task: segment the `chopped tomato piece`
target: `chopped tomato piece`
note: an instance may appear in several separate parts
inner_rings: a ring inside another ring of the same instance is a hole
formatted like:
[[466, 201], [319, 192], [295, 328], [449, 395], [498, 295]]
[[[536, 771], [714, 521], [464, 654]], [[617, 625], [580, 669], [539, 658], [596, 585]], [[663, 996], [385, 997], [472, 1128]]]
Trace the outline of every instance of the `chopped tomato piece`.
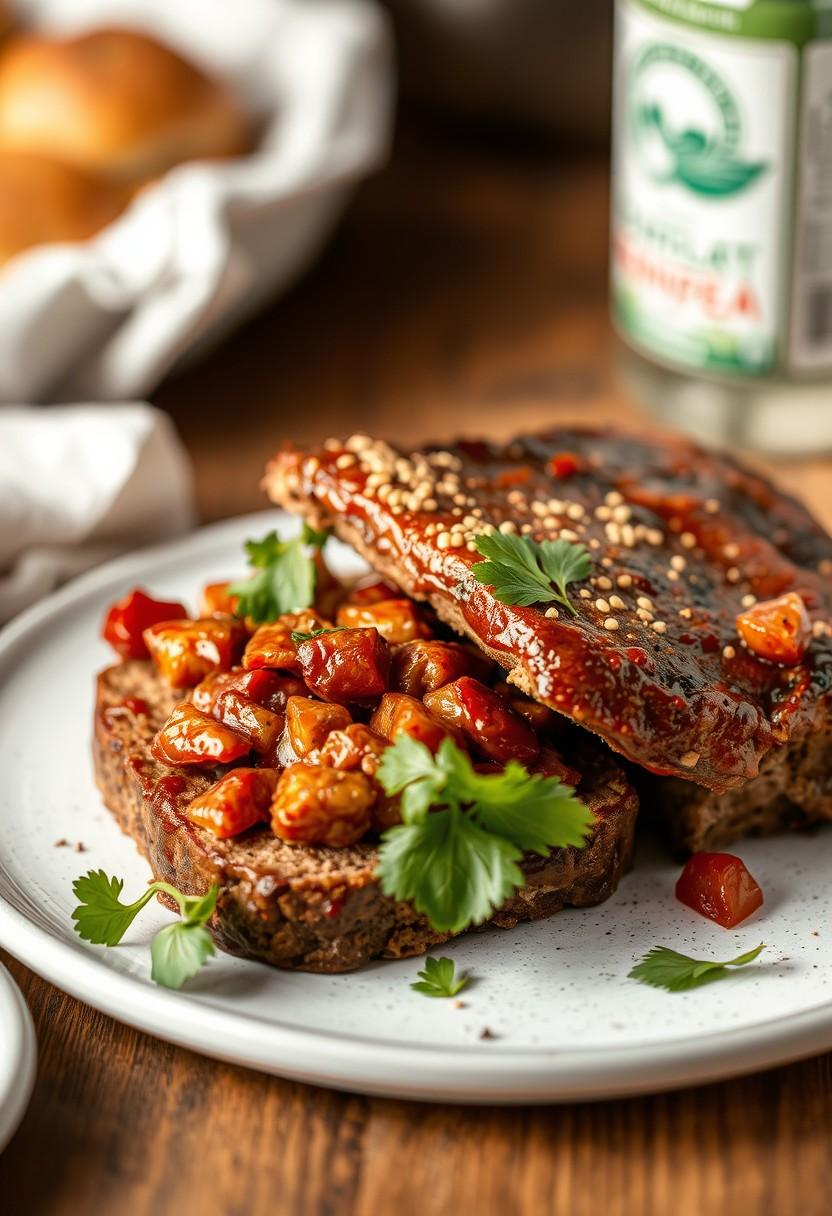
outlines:
[[300, 668], [297, 652], [297, 645], [292, 639], [292, 632], [309, 633], [332, 627], [328, 620], [309, 610], [297, 613], [284, 614], [276, 621], [258, 627], [247, 644], [243, 657], [243, 665], [246, 669], [265, 668], [280, 669], [299, 674]]
[[201, 615], [207, 616], [218, 614], [234, 615], [239, 601], [238, 597], [230, 594], [231, 582], [215, 582], [207, 584], [203, 587], [200, 605]]
[[385, 640], [391, 644], [400, 644], [420, 638], [427, 638], [431, 636], [430, 631], [420, 616], [417, 607], [408, 599], [391, 599], [368, 604], [345, 603], [338, 609], [337, 623], [348, 628], [375, 627]]
[[376, 796], [375, 788], [369, 778], [359, 772], [348, 772], [302, 764], [296, 764], [284, 770], [277, 784], [272, 804], [272, 827], [275, 834], [288, 843], [342, 847], [357, 843], [370, 827], [370, 811]]
[[102, 625], [102, 636], [123, 659], [145, 659], [150, 656], [143, 634], [147, 628], [160, 622], [183, 618], [188, 612], [181, 603], [153, 599], [140, 589], [136, 588], [109, 608]]
[[583, 464], [582, 459], [575, 453], [565, 451], [554, 454], [549, 460], [547, 466], [548, 472], [557, 479], [568, 479], [580, 470]]
[[191, 821], [208, 830], [221, 839], [234, 837], [259, 823], [269, 822], [271, 802], [278, 779], [278, 770], [268, 769], [237, 768], [228, 773], [190, 804], [187, 814]]
[[427, 746], [431, 752], [436, 753], [443, 739], [450, 736], [461, 742], [461, 734], [437, 721], [422, 702], [402, 693], [385, 693], [370, 720], [370, 728], [392, 743], [398, 734], [404, 732]]
[[434, 717], [447, 726], [463, 733], [487, 758], [501, 762], [515, 759], [524, 764], [534, 759], [539, 751], [539, 743], [533, 727], [498, 693], [475, 679], [465, 676], [427, 695], [423, 701]]
[[392, 666], [393, 682], [397, 689], [414, 697], [421, 698], [427, 694], [463, 675], [486, 675], [491, 667], [489, 660], [458, 643], [433, 640], [418, 640], [398, 646], [394, 653]]
[[391, 657], [388, 644], [374, 627], [334, 631], [298, 644], [297, 655], [305, 682], [314, 693], [327, 701], [365, 703], [376, 701], [388, 689]]
[[739, 636], [745, 644], [756, 656], [765, 660], [790, 666], [799, 663], [805, 655], [811, 632], [811, 623], [803, 599], [796, 592], [789, 592], [777, 598], [759, 602], [737, 616], [736, 623]]
[[349, 712], [344, 706], [299, 696], [289, 697], [286, 707], [285, 734], [292, 751], [297, 758], [302, 758], [322, 747], [331, 731], [345, 729], [353, 721]]
[[201, 712], [188, 703], [183, 703], [175, 707], [167, 721], [157, 733], [151, 744], [151, 752], [157, 760], [175, 765], [229, 763], [247, 754], [251, 748], [250, 741], [213, 718]]
[[284, 710], [289, 695], [305, 695], [308, 691], [303, 681], [292, 675], [264, 668], [248, 670], [239, 669], [209, 675], [194, 688], [191, 699], [193, 704], [203, 712], [210, 713], [220, 693], [228, 689], [233, 689], [258, 704], [274, 712]]
[[732, 928], [746, 919], [763, 903], [763, 892], [740, 858], [730, 853], [702, 853], [694, 854], [688, 861], [676, 885], [676, 896], [682, 903], [726, 928]]
[[229, 670], [239, 658], [245, 642], [246, 632], [242, 623], [230, 616], [218, 616], [194, 620], [169, 620], [152, 626], [144, 631], [144, 640], [159, 672], [171, 687], [180, 689], [194, 686], [212, 672]]
[[284, 726], [283, 714], [273, 712], [234, 689], [226, 689], [218, 695], [212, 711], [212, 716], [247, 739], [251, 747], [259, 753], [263, 754], [271, 751], [276, 745]]
[[374, 777], [383, 753], [389, 745], [389, 741], [364, 724], [354, 723], [341, 730], [334, 730], [330, 732], [320, 752], [319, 761], [320, 765], [349, 771], [360, 770], [370, 777]]

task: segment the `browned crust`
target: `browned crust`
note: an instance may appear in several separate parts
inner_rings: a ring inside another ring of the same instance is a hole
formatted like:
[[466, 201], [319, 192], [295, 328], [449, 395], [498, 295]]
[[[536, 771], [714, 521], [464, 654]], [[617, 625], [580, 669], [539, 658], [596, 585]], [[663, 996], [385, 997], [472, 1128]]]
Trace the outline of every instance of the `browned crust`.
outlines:
[[[124, 831], [132, 837], [149, 862], [155, 878], [170, 882], [187, 893], [199, 894], [215, 883], [221, 887], [212, 929], [218, 945], [229, 952], [287, 968], [324, 972], [350, 971], [375, 958], [392, 959], [421, 954], [450, 935], [437, 934], [409, 905], [384, 897], [374, 877], [378, 849], [370, 842], [345, 849], [311, 848], [286, 845], [265, 828], [231, 841], [218, 841], [186, 819], [187, 805], [213, 778], [209, 775], [162, 768], [149, 757], [148, 743], [175, 700], [146, 663], [130, 662], [103, 671], [98, 680], [94, 741], [95, 774], [105, 801]], [[592, 906], [610, 897], [630, 862], [638, 803], [634, 791], [615, 762], [591, 741], [579, 741], [577, 760], [584, 773], [578, 792], [596, 816], [596, 829], [586, 848], [558, 850], [546, 859], [531, 857], [524, 866], [529, 882], [494, 917], [491, 923], [504, 927], [548, 916], [566, 906]], [[149, 714], [137, 716], [119, 705], [129, 697], [141, 697], [149, 706]]]

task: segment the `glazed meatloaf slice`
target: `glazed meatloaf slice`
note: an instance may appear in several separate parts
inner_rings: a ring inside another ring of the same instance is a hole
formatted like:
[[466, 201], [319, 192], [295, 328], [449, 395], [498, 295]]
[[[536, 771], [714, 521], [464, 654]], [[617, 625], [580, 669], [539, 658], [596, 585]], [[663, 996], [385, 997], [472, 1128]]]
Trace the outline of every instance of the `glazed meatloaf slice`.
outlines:
[[[378, 849], [372, 841], [338, 849], [285, 844], [264, 826], [225, 841], [190, 822], [188, 805], [226, 770], [161, 767], [150, 755], [150, 742], [178, 699], [147, 661], [134, 660], [106, 669], [98, 679], [94, 747], [95, 771], [104, 801], [147, 858], [156, 879], [167, 881], [187, 893], [198, 895], [216, 883], [220, 889], [212, 929], [218, 945], [232, 953], [284, 967], [321, 972], [349, 971], [375, 958], [393, 959], [417, 955], [450, 936], [435, 932], [408, 904], [396, 902], [382, 894], [375, 875]], [[569, 760], [582, 774], [576, 792], [596, 816], [593, 832], [585, 848], [556, 850], [547, 858], [531, 857], [523, 864], [528, 883], [496, 913], [491, 923], [503, 927], [548, 916], [566, 906], [595, 906], [613, 893], [630, 860], [638, 801], [633, 789], [606, 748], [587, 738], [576, 738]]]
[[[676, 778], [665, 801], [679, 841], [693, 846], [733, 836], [745, 826], [768, 828], [794, 816], [789, 800], [799, 786], [803, 819], [832, 818], [832, 754], [819, 741], [829, 729], [832, 703], [832, 540], [800, 504], [733, 460], [706, 452], [685, 441], [570, 428], [518, 439], [506, 445], [475, 441], [404, 451], [359, 434], [309, 451], [282, 450], [268, 466], [264, 484], [274, 502], [332, 529], [409, 595], [430, 603], [440, 617], [510, 671], [509, 679], [530, 695], [603, 737], [611, 747], [655, 775]], [[502, 604], [472, 573], [478, 536], [494, 528], [539, 540], [560, 538], [588, 545], [593, 567], [590, 578], [568, 588], [574, 613]], [[739, 642], [737, 616], [752, 605], [789, 592], [799, 594], [811, 620], [810, 642], [800, 660], [788, 665], [763, 660]]]

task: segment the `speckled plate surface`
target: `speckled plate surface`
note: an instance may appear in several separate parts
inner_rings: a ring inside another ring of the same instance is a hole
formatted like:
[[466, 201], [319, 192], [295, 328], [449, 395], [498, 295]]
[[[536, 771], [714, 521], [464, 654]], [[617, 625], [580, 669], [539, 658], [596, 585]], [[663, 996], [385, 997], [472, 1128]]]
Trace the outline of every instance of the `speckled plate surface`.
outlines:
[[[512, 1102], [598, 1098], [678, 1086], [761, 1068], [832, 1047], [832, 895], [827, 878], [832, 860], [832, 832], [743, 843], [737, 848], [764, 888], [767, 903], [739, 932], [728, 933], [677, 904], [672, 893], [679, 866], [655, 845], [642, 845], [634, 868], [612, 900], [597, 909], [564, 912], [546, 922], [469, 936], [443, 949], [476, 977], [463, 995], [463, 1008], [411, 992], [409, 985], [420, 966], [417, 960], [379, 964], [345, 977], [284, 973], [221, 955], [179, 994], [159, 989], [149, 981], [149, 940], [170, 914], [150, 907], [134, 925], [124, 946], [109, 950], [84, 944], [71, 931], [72, 878], [92, 866], [123, 876], [126, 894], [140, 891], [149, 874], [146, 865], [103, 808], [92, 779], [89, 748], [94, 674], [110, 657], [97, 632], [105, 605], [138, 582], [161, 596], [192, 602], [202, 582], [242, 573], [241, 541], [285, 522], [273, 512], [216, 526], [174, 545], [132, 555], [88, 575], [20, 618], [0, 634], [0, 944], [58, 986], [125, 1022], [198, 1051], [295, 1079], [365, 1092], [437, 1100]], [[635, 958], [657, 943], [700, 956], [728, 958], [762, 941], [769, 943], [758, 963], [722, 982], [679, 996], [653, 990], [625, 978]], [[333, 563], [343, 572], [361, 567], [348, 551], [334, 548]]]

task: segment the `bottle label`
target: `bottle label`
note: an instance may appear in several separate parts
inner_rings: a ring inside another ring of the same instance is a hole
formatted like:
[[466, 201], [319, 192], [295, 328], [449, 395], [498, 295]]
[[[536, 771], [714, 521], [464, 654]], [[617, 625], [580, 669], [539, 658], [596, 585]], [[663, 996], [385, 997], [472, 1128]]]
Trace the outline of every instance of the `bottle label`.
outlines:
[[797, 198], [797, 214], [792, 301], [790, 368], [797, 373], [822, 371], [832, 367], [832, 43], [822, 42], [808, 46], [805, 52], [799, 141], [800, 177]]
[[[787, 363], [794, 203], [795, 143], [801, 52], [787, 39], [728, 36], [669, 19], [633, 0], [620, 0], [617, 6], [613, 173], [612, 278], [614, 308], [619, 325], [637, 345], [673, 364], [717, 372], [763, 376]], [[828, 159], [807, 199], [829, 189], [831, 164]], [[832, 123], [828, 87], [818, 103], [828, 123]], [[832, 327], [832, 273], [827, 277], [829, 322]], [[815, 320], [822, 328], [824, 303], [818, 303]], [[817, 71], [830, 81], [828, 59]], [[832, 229], [827, 229], [828, 251], [832, 257]], [[828, 125], [826, 155], [830, 155]]]

